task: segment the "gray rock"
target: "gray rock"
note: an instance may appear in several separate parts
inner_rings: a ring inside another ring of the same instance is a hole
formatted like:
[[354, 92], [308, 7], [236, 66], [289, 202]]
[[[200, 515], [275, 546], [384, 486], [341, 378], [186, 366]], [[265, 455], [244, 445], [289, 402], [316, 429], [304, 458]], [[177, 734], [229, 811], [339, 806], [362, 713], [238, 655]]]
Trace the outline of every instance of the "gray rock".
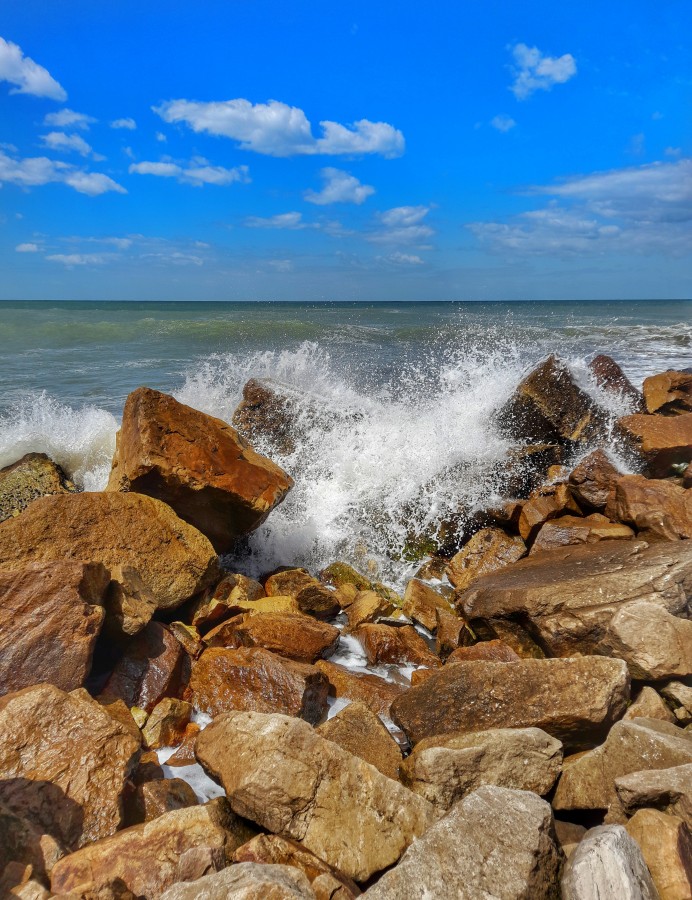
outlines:
[[591, 829], [584, 837], [568, 861], [562, 880], [562, 900], [634, 900], [659, 900], [659, 896], [638, 846], [621, 825], [609, 825]]
[[162, 895], [161, 900], [293, 900], [314, 900], [315, 895], [305, 874], [292, 866], [255, 863], [238, 863], [221, 871], [190, 882], [177, 884], [170, 888]]
[[633, 815], [639, 808], [652, 807], [678, 816], [692, 826], [692, 763], [666, 769], [636, 772], [615, 779], [615, 788], [622, 806], [628, 815]]

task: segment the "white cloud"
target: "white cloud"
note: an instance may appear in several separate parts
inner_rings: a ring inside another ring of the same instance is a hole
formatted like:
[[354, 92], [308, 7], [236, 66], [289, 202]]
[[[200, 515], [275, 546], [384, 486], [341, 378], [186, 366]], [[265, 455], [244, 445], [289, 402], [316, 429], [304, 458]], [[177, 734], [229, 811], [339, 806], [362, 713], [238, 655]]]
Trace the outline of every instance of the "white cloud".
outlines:
[[229, 169], [218, 166], [214, 166], [193, 161], [186, 167], [167, 161], [154, 162], [150, 161], [130, 164], [128, 171], [132, 174], [149, 175], [160, 177], [169, 177], [176, 178], [179, 182], [199, 186], [204, 184], [227, 185], [235, 182], [244, 183], [250, 183], [249, 170], [247, 166], [240, 166]]
[[525, 99], [538, 90], [549, 90], [556, 84], [564, 83], [576, 75], [577, 69], [575, 58], [568, 53], [558, 57], [552, 57], [545, 55], [535, 47], [530, 47], [523, 43], [518, 43], [511, 48], [516, 66], [512, 67], [514, 82], [509, 88], [519, 100]]
[[381, 225], [379, 229], [366, 236], [369, 241], [377, 243], [409, 245], [419, 245], [434, 234], [434, 230], [423, 222], [431, 207], [420, 205], [393, 208], [378, 215]]
[[83, 130], [88, 130], [90, 126], [98, 121], [96, 118], [64, 107], [63, 109], [47, 114], [44, 119], [44, 124], [48, 126], [63, 128], [77, 128]]
[[289, 259], [276, 259], [272, 260], [269, 260], [267, 264], [273, 270], [280, 273], [287, 273], [293, 271], [294, 267], [293, 261]]
[[326, 205], [334, 203], [353, 203], [360, 206], [369, 196], [375, 193], [374, 187], [362, 184], [359, 179], [345, 171], [334, 168], [328, 167], [321, 170], [320, 175], [325, 183], [321, 191], [317, 192], [309, 190], [304, 194], [305, 200], [317, 205]]
[[502, 114], [497, 115], [490, 121], [490, 125], [497, 130], [504, 133], [509, 131], [516, 126], [516, 121], [508, 115]]
[[302, 213], [294, 211], [269, 217], [249, 217], [245, 219], [244, 223], [246, 227], [257, 228], [266, 228], [287, 229], [292, 230], [303, 229], [310, 226], [302, 221]]
[[153, 259], [166, 264], [171, 264], [183, 266], [192, 265], [201, 267], [204, 263], [204, 259], [197, 255], [176, 251], [171, 252], [166, 252], [146, 253], [141, 255], [141, 259]]
[[19, 46], [0, 37], [0, 80], [8, 82], [15, 86], [10, 90], [10, 94], [27, 94], [39, 97], [45, 97], [63, 102], [67, 99], [67, 94], [60, 84], [53, 78], [45, 68], [37, 64], [30, 58], [25, 56]]
[[125, 118], [121, 118], [111, 121], [110, 126], [111, 128], [116, 129], [135, 130], [137, 127], [135, 120], [132, 118], [129, 117]]
[[167, 142], [167, 136], [161, 132], [157, 131], [155, 135], [156, 140], [163, 143]]
[[40, 137], [43, 144], [53, 150], [70, 152], [69, 151], [76, 152], [83, 156], [89, 156], [92, 152], [91, 146], [79, 135], [73, 134], [69, 135], [62, 132], [51, 132]]
[[94, 196], [113, 191], [120, 193], [127, 193], [123, 187], [104, 174], [87, 172], [69, 164], [42, 157], [15, 159], [0, 151], [0, 183], [6, 182], [25, 187], [39, 186], [51, 183], [64, 183], [81, 193]]
[[677, 158], [681, 156], [682, 152], [680, 147], [667, 146], [664, 151], [665, 156], [673, 158]]
[[49, 261], [60, 263], [69, 268], [76, 266], [97, 265], [104, 264], [112, 259], [112, 256], [107, 254], [89, 254], [73, 253], [71, 254], [52, 254], [45, 257]]
[[396, 251], [386, 256], [381, 256], [376, 258], [380, 261], [401, 266], [414, 266], [423, 265], [424, 261], [420, 256], [413, 254], [409, 254]]
[[27, 243], [22, 243], [18, 244], [15, 248], [16, 252], [25, 253], [31, 253], [38, 252], [40, 248], [36, 243], [29, 242]]
[[377, 154], [390, 158], [403, 155], [405, 144], [403, 134], [389, 124], [361, 119], [349, 127], [326, 120], [319, 123], [324, 134], [317, 139], [312, 133], [312, 127], [303, 110], [271, 99], [267, 104], [253, 104], [248, 100], [240, 99], [212, 102], [198, 102], [181, 99], [168, 101], [152, 109], [167, 123], [186, 123], [193, 131], [228, 137], [239, 142], [241, 148], [276, 157], [288, 157], [300, 155], [352, 155]]

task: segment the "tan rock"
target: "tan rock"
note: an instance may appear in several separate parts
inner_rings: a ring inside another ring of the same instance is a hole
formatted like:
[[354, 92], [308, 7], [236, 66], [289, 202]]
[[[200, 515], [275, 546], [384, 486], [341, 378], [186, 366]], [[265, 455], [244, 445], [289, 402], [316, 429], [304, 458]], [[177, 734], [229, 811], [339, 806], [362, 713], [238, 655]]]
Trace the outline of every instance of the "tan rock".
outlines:
[[111, 717], [125, 728], [134, 738], [141, 745], [143, 738], [139, 727], [131, 711], [124, 702], [120, 698], [116, 698], [106, 695], [100, 695], [95, 698], [101, 706]]
[[217, 624], [222, 620], [244, 609], [248, 604], [265, 597], [264, 587], [259, 582], [239, 574], [231, 574], [225, 576], [219, 583], [209, 588], [193, 601], [189, 610], [190, 621], [193, 626], [204, 631]]
[[581, 512], [569, 489], [568, 485], [561, 483], [539, 488], [531, 494], [527, 501], [522, 505], [518, 523], [518, 529], [522, 539], [529, 544], [533, 542], [544, 524], [552, 519], [561, 518], [567, 515], [580, 516]]
[[315, 900], [315, 895], [305, 875], [294, 867], [279, 865], [270, 865], [250, 863], [239, 863], [215, 874], [208, 875], [192, 883], [178, 884], [166, 891], [161, 900]]
[[677, 540], [681, 538], [692, 538], [692, 490], [683, 488], [668, 481], [649, 479], [639, 475], [627, 475], [618, 479], [605, 510], [610, 517], [629, 524], [639, 532], [640, 536], [648, 540]]
[[0, 572], [0, 695], [42, 682], [51, 682], [61, 689], [69, 691], [82, 686], [90, 670], [94, 646], [104, 618], [103, 599], [110, 580], [108, 571], [100, 564], [86, 564], [76, 561], [33, 563], [14, 571]]
[[143, 631], [132, 639], [123, 655], [116, 665], [104, 688], [104, 693], [113, 697], [122, 699], [129, 708], [138, 707], [150, 712], [164, 697], [175, 696], [181, 687], [182, 667], [185, 654], [183, 648], [165, 625], [152, 620]]
[[191, 524], [209, 538], [218, 552], [228, 551], [238, 536], [248, 533], [260, 525], [291, 488], [293, 481], [282, 469], [258, 453], [232, 428], [222, 421], [178, 402], [172, 397], [143, 386], [131, 393], [126, 400], [108, 487], [109, 491], [131, 491], [155, 497], [171, 506], [183, 520]]
[[401, 780], [405, 785], [440, 809], [447, 810], [472, 791], [485, 784], [530, 791], [544, 796], [551, 790], [560, 773], [562, 761], [562, 745], [559, 741], [537, 728], [498, 728], [474, 733], [453, 733], [429, 738], [418, 743], [401, 766]]
[[673, 468], [692, 461], [692, 413], [672, 417], [635, 414], [618, 419], [618, 432], [633, 451], [637, 453], [647, 465], [649, 474], [657, 479], [670, 475]]
[[590, 829], [568, 859], [561, 882], [562, 900], [604, 900], [608, 898], [630, 898], [638, 900], [656, 900], [660, 899], [638, 845], [621, 825], [608, 825]]
[[295, 598], [299, 609], [303, 612], [322, 618], [330, 618], [339, 612], [340, 606], [334, 593], [313, 577], [304, 569], [283, 569], [269, 577], [264, 584], [265, 590], [268, 596], [285, 595]]
[[97, 892], [101, 887], [116, 881], [135, 895], [157, 900], [170, 886], [181, 881], [190, 881], [229, 865], [236, 848], [252, 836], [252, 831], [233, 814], [225, 800], [217, 799], [202, 805], [171, 811], [145, 823], [131, 827], [84, 847], [61, 860], [51, 871], [51, 890], [55, 893], [76, 894], [80, 896], [89, 891]]
[[450, 613], [454, 610], [448, 598], [419, 579], [414, 578], [409, 581], [406, 588], [402, 609], [402, 613], [431, 632], [435, 631], [437, 624], [437, 610]]
[[[116, 581], [122, 576], [124, 583], [118, 602], [109, 604], [109, 613], [126, 633], [134, 633], [143, 627], [156, 609], [174, 608], [213, 582], [218, 572], [218, 559], [209, 541], [195, 529], [179, 519], [169, 507], [157, 500], [134, 493], [81, 493], [50, 496], [36, 500], [21, 515], [0, 524], [0, 570], [7, 572], [23, 568], [28, 564], [73, 559], [104, 565]], [[146, 595], [134, 588], [128, 589], [127, 567], [137, 575]]]
[[220, 716], [200, 734], [197, 744], [197, 757], [209, 774], [220, 780], [235, 811], [277, 834], [295, 840], [350, 878], [360, 882], [395, 862], [409, 843], [424, 832], [435, 819], [433, 808], [425, 801], [362, 760], [317, 734], [307, 723], [286, 716], [236, 712]]
[[169, 624], [168, 628], [171, 633], [180, 644], [188, 655], [193, 659], [198, 657], [204, 649], [204, 645], [199, 632], [195, 627], [180, 621], [176, 621]]
[[74, 484], [67, 479], [62, 469], [43, 453], [28, 453], [12, 464], [0, 469], [0, 522], [11, 517], [16, 517], [32, 502], [39, 497], [56, 494], [76, 492]]
[[159, 702], [152, 711], [142, 731], [144, 739], [148, 747], [152, 749], [158, 749], [169, 746], [175, 746], [181, 742], [192, 712], [191, 704], [175, 698], [168, 697]]
[[556, 844], [550, 806], [533, 793], [487, 785], [470, 794], [412, 844], [397, 865], [385, 874], [366, 893], [367, 900], [403, 900], [407, 898], [455, 898], [471, 900], [530, 898], [534, 900], [553, 900], [558, 897], [558, 880], [563, 856]]
[[[224, 630], [225, 647], [262, 647], [284, 657], [300, 662], [314, 663], [318, 659], [332, 655], [338, 646], [340, 631], [333, 626], [316, 620], [301, 613], [265, 613], [261, 615], [236, 617], [241, 620], [235, 622]], [[219, 646], [210, 640], [208, 644]]]
[[605, 391], [626, 400], [631, 404], [633, 411], [643, 411], [644, 406], [642, 395], [631, 383], [618, 363], [609, 356], [602, 354], [590, 361], [588, 367], [598, 385]]
[[587, 832], [586, 828], [580, 825], [555, 819], [554, 823], [557, 842], [561, 848], [566, 858], [570, 857]]
[[392, 704], [391, 717], [414, 744], [427, 737], [458, 731], [481, 731], [498, 727], [539, 727], [572, 748], [588, 746], [604, 736], [613, 724], [624, 712], [629, 695], [629, 680], [626, 667], [622, 661], [596, 657], [569, 659], [523, 660], [511, 663], [479, 661], [445, 666], [422, 684], [412, 687]]
[[121, 824], [121, 795], [128, 775], [136, 762], [139, 742], [82, 690], [66, 693], [51, 685], [44, 684], [24, 689], [0, 699], [0, 803], [70, 850], [113, 833]]
[[457, 663], [482, 660], [501, 662], [514, 662], [522, 659], [509, 645], [499, 640], [491, 640], [477, 643], [471, 646], [458, 648], [449, 655], [446, 665]]
[[634, 531], [629, 527], [618, 522], [612, 522], [597, 512], [587, 517], [563, 516], [547, 521], [540, 527], [531, 549], [530, 556], [540, 552], [565, 546], [596, 543], [605, 540], [628, 540], [635, 537]]
[[626, 825], [627, 831], [639, 846], [661, 900], [688, 900], [692, 895], [692, 833], [688, 825], [676, 816], [667, 815], [657, 810], [643, 809], [638, 811]]
[[586, 508], [601, 510], [605, 507], [610, 492], [616, 480], [620, 477], [620, 473], [603, 450], [598, 449], [588, 454], [572, 471], [569, 476], [570, 489], [576, 500]]
[[643, 392], [647, 413], [677, 414], [692, 411], [692, 373], [669, 370], [663, 373], [646, 378], [643, 383]]
[[465, 618], [456, 610], [454, 614], [438, 609], [436, 613], [437, 622], [436, 627], [436, 653], [443, 661], [457, 648], [475, 643], [476, 637], [469, 627]]
[[393, 683], [375, 675], [353, 672], [341, 665], [327, 661], [319, 660], [314, 666], [327, 677], [329, 684], [329, 693], [338, 699], [344, 698], [353, 701], [363, 701], [376, 715], [389, 717], [392, 702], [406, 690], [402, 685]]
[[622, 807], [627, 815], [631, 815], [639, 809], [651, 807], [679, 817], [692, 827], [692, 763], [665, 769], [639, 771], [615, 778], [615, 789]]
[[[684, 714], [687, 713], [690, 722], [692, 719], [692, 686], [684, 684], [679, 681], [671, 681], [659, 688], [661, 693], [673, 706], [676, 717], [679, 721], [685, 718]], [[684, 720], [681, 724], [688, 724]]]
[[424, 639], [411, 626], [395, 627], [383, 624], [364, 624], [353, 633], [363, 647], [370, 665], [390, 664], [405, 665], [420, 665], [430, 667], [440, 666], [440, 661], [428, 647]]
[[644, 686], [639, 693], [625, 714], [624, 719], [629, 720], [642, 717], [659, 719], [674, 724], [675, 718], [670, 709], [660, 695], [651, 686]]
[[135, 793], [128, 805], [126, 819], [127, 825], [139, 824], [150, 821], [166, 813], [176, 810], [198, 805], [198, 800], [192, 787], [180, 778], [162, 778], [142, 783], [136, 787]]
[[386, 600], [379, 594], [373, 590], [357, 591], [352, 601], [347, 607], [346, 611], [350, 630], [354, 630], [363, 624], [374, 621], [380, 616], [385, 616], [391, 614], [394, 608], [390, 602]]
[[526, 547], [522, 539], [517, 536], [511, 536], [498, 528], [485, 528], [477, 532], [463, 548], [451, 560], [447, 569], [448, 578], [458, 591], [463, 591], [478, 577], [498, 570], [518, 560], [526, 554]]
[[623, 606], [615, 613], [598, 648], [601, 654], [624, 659], [627, 663], [633, 678], [641, 680], [654, 680], [679, 676], [692, 675], [692, 621], [674, 616], [657, 604], [644, 601], [634, 601]]
[[213, 717], [230, 710], [240, 710], [283, 714], [301, 717], [314, 724], [320, 720], [327, 710], [328, 683], [326, 676], [314, 666], [289, 660], [261, 648], [243, 648], [231, 650], [219, 648], [208, 648], [194, 664], [189, 686], [195, 707]]
[[362, 702], [355, 701], [349, 704], [326, 722], [317, 727], [316, 732], [326, 739], [332, 741], [350, 753], [359, 757], [374, 766], [384, 775], [395, 780], [399, 779], [399, 767], [402, 762], [402, 754], [398, 745], [376, 714]]

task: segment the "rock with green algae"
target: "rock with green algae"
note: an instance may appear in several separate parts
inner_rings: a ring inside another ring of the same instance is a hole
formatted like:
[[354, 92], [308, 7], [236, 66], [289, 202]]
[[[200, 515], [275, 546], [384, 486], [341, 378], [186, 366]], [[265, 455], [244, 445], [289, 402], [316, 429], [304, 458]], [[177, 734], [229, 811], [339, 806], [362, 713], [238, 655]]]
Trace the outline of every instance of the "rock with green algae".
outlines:
[[44, 453], [28, 453], [12, 464], [0, 469], [0, 521], [19, 515], [33, 500], [48, 495], [74, 492], [78, 489], [66, 476], [62, 469]]

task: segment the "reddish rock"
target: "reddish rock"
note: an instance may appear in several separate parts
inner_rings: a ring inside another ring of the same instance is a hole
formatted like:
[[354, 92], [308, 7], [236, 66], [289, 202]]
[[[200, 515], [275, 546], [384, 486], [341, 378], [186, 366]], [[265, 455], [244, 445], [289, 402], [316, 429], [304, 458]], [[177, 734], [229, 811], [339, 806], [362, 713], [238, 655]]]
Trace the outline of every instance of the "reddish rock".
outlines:
[[509, 535], [499, 528], [484, 528], [475, 534], [470, 540], [450, 561], [447, 568], [448, 578], [458, 591], [463, 591], [478, 577], [500, 569], [518, 560], [526, 554], [526, 547], [521, 537]]
[[150, 821], [168, 812], [198, 805], [198, 801], [194, 791], [186, 782], [178, 778], [161, 778], [138, 785], [133, 798], [129, 802], [127, 812], [127, 825], [130, 826]]
[[268, 578], [265, 582], [264, 587], [268, 596], [289, 596], [295, 598], [299, 608], [303, 612], [314, 615], [320, 618], [331, 618], [340, 611], [340, 606], [334, 593], [313, 577], [303, 568], [281, 570]]
[[572, 471], [569, 476], [570, 490], [578, 502], [588, 508], [603, 510], [607, 502], [609, 494], [620, 474], [618, 470], [611, 462], [603, 450], [598, 449], [588, 454]]
[[316, 729], [321, 736], [331, 741], [374, 766], [383, 774], [396, 780], [399, 776], [399, 767], [402, 762], [402, 754], [398, 745], [377, 715], [364, 703], [356, 701], [351, 703]]
[[377, 715], [389, 717], [392, 702], [406, 690], [402, 685], [392, 683], [376, 675], [353, 672], [343, 666], [327, 661], [320, 660], [314, 665], [329, 679], [329, 692], [338, 699], [344, 698], [354, 701], [362, 701]]
[[466, 620], [459, 612], [452, 614], [438, 608], [437, 613], [436, 642], [436, 654], [443, 660], [447, 658], [449, 654], [461, 646], [465, 646], [475, 643], [475, 636], [470, 629]]
[[597, 384], [608, 393], [618, 395], [628, 401], [634, 411], [643, 411], [643, 399], [641, 394], [631, 383], [617, 362], [607, 355], [602, 354], [595, 357], [589, 364], [589, 368]]
[[605, 516], [595, 513], [587, 517], [563, 516], [544, 522], [535, 538], [530, 555], [560, 547], [595, 543], [605, 540], [628, 540], [634, 538], [634, 531], [629, 527], [618, 522], [612, 522]]
[[663, 373], [645, 378], [643, 385], [643, 390], [647, 413], [676, 414], [692, 412], [692, 373], [669, 370]]
[[174, 754], [168, 758], [166, 764], [171, 767], [177, 767], [190, 765], [196, 763], [195, 752], [196, 739], [201, 730], [200, 726], [195, 723], [189, 723], [186, 728], [181, 741]]
[[165, 697], [176, 696], [181, 686], [182, 665], [185, 651], [166, 626], [158, 622], [150, 622], [144, 630], [132, 640], [106, 683], [104, 690], [105, 694], [122, 699], [128, 707], [139, 707], [149, 712]]
[[638, 475], [627, 475], [619, 478], [610, 497], [606, 511], [609, 516], [636, 528], [640, 536], [648, 540], [674, 540], [692, 538], [692, 490], [681, 487], [668, 481], [648, 479]]
[[68, 493], [76, 491], [74, 484], [67, 479], [62, 469], [43, 453], [28, 453], [12, 464], [0, 469], [0, 522], [8, 518], [17, 516], [32, 502], [39, 497], [62, 493]]
[[461, 647], [453, 651], [447, 660], [447, 665], [464, 662], [481, 660], [501, 662], [514, 662], [522, 659], [509, 645], [499, 640], [490, 640], [466, 647]]
[[683, 467], [692, 461], [692, 412], [674, 417], [638, 414], [623, 417], [618, 420], [618, 432], [628, 445], [646, 463], [649, 476], [657, 478], [666, 477], [679, 467]]
[[124, 727], [134, 738], [141, 745], [143, 739], [140, 729], [135, 720], [131, 711], [123, 700], [106, 695], [100, 695], [95, 698], [101, 706], [113, 719]]
[[265, 591], [260, 583], [237, 573], [225, 576], [217, 585], [208, 589], [192, 603], [189, 612], [190, 621], [193, 626], [204, 631], [215, 625], [224, 619], [240, 611], [250, 603], [265, 596]]
[[373, 590], [364, 590], [356, 593], [352, 601], [346, 608], [349, 630], [354, 630], [363, 624], [375, 621], [378, 617], [390, 615], [394, 609], [391, 603]]
[[170, 396], [143, 386], [131, 393], [126, 400], [108, 487], [109, 491], [132, 491], [154, 497], [165, 502], [175, 510], [182, 519], [193, 525], [209, 538], [218, 552], [229, 550], [236, 538], [253, 530], [264, 521], [270, 512], [285, 496], [293, 484], [292, 479], [276, 465], [258, 453], [226, 423], [180, 403]]
[[321, 622], [300, 613], [265, 613], [260, 615], [238, 617], [225, 630], [225, 638], [228, 642], [223, 646], [232, 647], [262, 647], [284, 657], [300, 662], [313, 663], [318, 659], [328, 657], [335, 651], [339, 641], [340, 633], [334, 626]]
[[370, 665], [392, 664], [401, 665], [417, 665], [435, 667], [440, 665], [440, 661], [430, 649], [423, 638], [410, 626], [397, 627], [381, 624], [363, 624], [354, 634], [363, 647]]
[[295, 449], [296, 430], [301, 408], [305, 405], [305, 396], [288, 386], [269, 379], [253, 379], [246, 383], [243, 389], [243, 398], [233, 414], [232, 422], [235, 427], [250, 440], [268, 444], [274, 452], [289, 456]]
[[193, 659], [198, 657], [204, 649], [204, 645], [199, 632], [195, 627], [180, 621], [169, 623], [168, 627], [171, 633], [181, 645], [187, 654]]

